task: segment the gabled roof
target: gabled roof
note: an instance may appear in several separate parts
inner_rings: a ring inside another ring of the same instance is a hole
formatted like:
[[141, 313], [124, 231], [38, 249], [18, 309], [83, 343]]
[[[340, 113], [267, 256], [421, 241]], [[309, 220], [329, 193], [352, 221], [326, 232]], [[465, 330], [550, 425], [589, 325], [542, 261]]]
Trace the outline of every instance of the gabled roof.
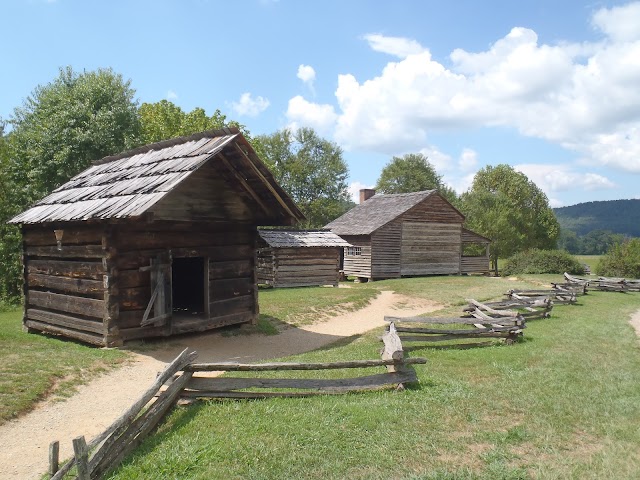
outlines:
[[340, 217], [325, 226], [338, 235], [368, 235], [393, 220], [430, 196], [437, 193], [435, 189], [417, 192], [400, 194], [377, 194], [352, 209]]
[[59, 187], [28, 210], [11, 219], [10, 223], [30, 224], [48, 222], [79, 221], [138, 217], [146, 212], [192, 174], [214, 157], [224, 154], [220, 160], [220, 167], [238, 183], [237, 187], [254, 199], [264, 209], [272, 209], [274, 216], [281, 218], [284, 224], [292, 224], [305, 217], [291, 199], [277, 183], [272, 175], [237, 128], [224, 128], [155, 143], [97, 161], [90, 167]]
[[332, 232], [327, 230], [299, 230], [259, 229], [258, 232], [260, 236], [270, 247], [279, 248], [287, 247], [288, 248], [311, 247], [347, 247], [352, 245], [347, 242]]

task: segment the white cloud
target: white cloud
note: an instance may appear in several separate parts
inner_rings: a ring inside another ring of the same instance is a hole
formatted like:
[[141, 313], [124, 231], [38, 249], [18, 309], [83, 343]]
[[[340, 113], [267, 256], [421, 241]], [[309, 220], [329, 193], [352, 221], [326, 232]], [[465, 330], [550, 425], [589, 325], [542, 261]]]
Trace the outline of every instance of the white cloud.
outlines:
[[288, 107], [286, 115], [290, 122], [289, 127], [294, 130], [300, 127], [310, 127], [315, 129], [321, 134], [326, 134], [330, 132], [335, 123], [337, 116], [334, 110], [333, 106], [313, 103], [307, 101], [301, 96], [297, 96], [289, 100]]
[[312, 87], [316, 77], [316, 73], [313, 67], [306, 65], [302, 64], [298, 66], [297, 77], [310, 87]]
[[[434, 60], [428, 50], [409, 39], [370, 34], [365, 37], [372, 49], [397, 56], [399, 60], [388, 63], [378, 76], [360, 82], [350, 73], [339, 75], [335, 93], [338, 109], [306, 102], [303, 110], [310, 113], [316, 108], [324, 112], [325, 127], [330, 120], [335, 121], [334, 139], [347, 149], [371, 150], [387, 154], [421, 149], [426, 143], [429, 132], [499, 126], [514, 129], [523, 135], [543, 139], [573, 151], [593, 164], [640, 173], [640, 33], [640, 1], [621, 7], [599, 10], [592, 16], [592, 24], [604, 34], [603, 41], [552, 45], [541, 43], [533, 30], [517, 27], [484, 51], [474, 52], [457, 49], [450, 54], [450, 67]], [[465, 159], [471, 169], [472, 156]]]
[[615, 41], [635, 41], [640, 39], [640, 30], [639, 26], [640, 12], [640, 3], [632, 3], [627, 5], [608, 9], [602, 9], [595, 13], [592, 20], [593, 25]]
[[451, 170], [455, 164], [455, 162], [451, 156], [438, 150], [436, 146], [428, 146], [420, 149], [419, 153], [423, 154], [433, 166], [438, 174]]
[[465, 148], [462, 153], [459, 160], [459, 166], [461, 170], [467, 172], [475, 169], [478, 163], [477, 156], [477, 152], [469, 148]]
[[166, 95], [166, 99], [170, 101], [177, 100], [179, 97], [173, 90], [169, 89]]
[[589, 191], [611, 189], [616, 187], [615, 183], [603, 176], [598, 174], [587, 172], [576, 172], [570, 166], [564, 165], [530, 164], [523, 164], [514, 166], [515, 169], [523, 173], [541, 189], [548, 195], [551, 193], [567, 191], [577, 189], [583, 189]]
[[270, 103], [269, 100], [260, 96], [253, 98], [251, 93], [245, 92], [240, 97], [239, 102], [232, 102], [231, 106], [238, 115], [253, 117], [257, 116], [269, 107]]
[[376, 51], [389, 54], [401, 58], [405, 58], [410, 55], [421, 53], [425, 50], [417, 41], [401, 37], [390, 37], [377, 34], [368, 34], [364, 36], [364, 38], [372, 49]]
[[348, 190], [352, 200], [357, 204], [359, 204], [359, 193], [361, 189], [370, 189], [374, 188], [374, 185], [367, 185], [357, 181], [350, 183]]

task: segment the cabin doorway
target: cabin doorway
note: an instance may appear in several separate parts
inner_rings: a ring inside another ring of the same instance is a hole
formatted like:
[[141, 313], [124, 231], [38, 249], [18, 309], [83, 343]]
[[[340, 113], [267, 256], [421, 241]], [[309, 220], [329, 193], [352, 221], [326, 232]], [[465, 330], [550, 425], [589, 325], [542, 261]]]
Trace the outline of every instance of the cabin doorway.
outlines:
[[172, 290], [173, 312], [174, 318], [187, 317], [201, 317], [205, 316], [207, 311], [205, 299], [207, 298], [206, 291], [207, 278], [206, 259], [203, 257], [187, 257], [183, 258], [173, 258], [172, 265]]

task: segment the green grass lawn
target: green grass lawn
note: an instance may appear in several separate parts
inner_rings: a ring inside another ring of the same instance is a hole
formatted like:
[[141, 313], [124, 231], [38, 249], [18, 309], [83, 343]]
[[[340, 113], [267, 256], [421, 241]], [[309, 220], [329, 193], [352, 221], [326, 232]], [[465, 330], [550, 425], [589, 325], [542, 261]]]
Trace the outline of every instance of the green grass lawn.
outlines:
[[[604, 478], [631, 479], [640, 478], [640, 343], [628, 322], [630, 314], [640, 308], [640, 294], [594, 292], [580, 299], [579, 305], [554, 307], [552, 318], [529, 322], [523, 341], [511, 346], [500, 345], [466, 350], [421, 348], [412, 350], [409, 355], [426, 357], [429, 362], [416, 368], [421, 384], [408, 390], [297, 399], [274, 399], [262, 401], [212, 401], [175, 409], [159, 430], [110, 478], [117, 479], [175, 478], [186, 479], [284, 478], [439, 479]], [[377, 286], [428, 297], [431, 293], [458, 305], [468, 296], [484, 300], [503, 293], [505, 280], [456, 277], [437, 277], [373, 283]], [[380, 348], [379, 331], [348, 339], [335, 346], [292, 358], [296, 360], [317, 361], [377, 358]], [[544, 283], [558, 276], [530, 276], [522, 285]]]
[[592, 274], [595, 274], [596, 269], [603, 255], [575, 255], [579, 262], [589, 265]]
[[380, 291], [371, 287], [372, 284], [354, 284], [357, 288], [312, 287], [264, 289], [259, 290], [259, 300], [261, 316], [277, 324], [281, 322], [293, 325], [304, 325], [323, 319], [344, 311], [351, 311], [359, 309], [367, 305]]
[[68, 396], [76, 385], [83, 383], [97, 374], [127, 359], [126, 352], [115, 350], [100, 349], [38, 334], [28, 334], [22, 331], [22, 309], [0, 312], [0, 424], [31, 409], [38, 400], [48, 396]]

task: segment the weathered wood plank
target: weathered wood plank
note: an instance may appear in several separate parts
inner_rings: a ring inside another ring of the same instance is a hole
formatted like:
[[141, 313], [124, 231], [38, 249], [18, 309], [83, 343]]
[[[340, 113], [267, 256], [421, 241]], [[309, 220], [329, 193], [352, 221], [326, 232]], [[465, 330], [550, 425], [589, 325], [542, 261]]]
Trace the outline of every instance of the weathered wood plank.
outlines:
[[61, 335], [95, 345], [104, 346], [104, 335], [97, 335], [82, 331], [71, 329], [28, 319], [24, 319], [24, 325], [29, 328], [35, 330], [45, 333]]
[[402, 345], [396, 331], [395, 325], [392, 321], [389, 326], [389, 330], [381, 337], [384, 344], [384, 347], [381, 354], [382, 360], [394, 360], [399, 361], [403, 359], [404, 355]]
[[63, 312], [73, 313], [102, 319], [104, 312], [104, 301], [99, 299], [88, 298], [31, 290], [27, 294], [27, 305], [46, 308]]
[[27, 270], [29, 274], [37, 274], [61, 276], [76, 278], [82, 278], [98, 280], [102, 280], [103, 276], [106, 272], [102, 262], [87, 262], [52, 260], [36, 260], [27, 258]]
[[57, 276], [53, 275], [46, 275], [33, 273], [28, 276], [28, 283], [29, 287], [44, 288], [50, 289], [59, 293], [80, 294], [90, 295], [99, 298], [104, 294], [105, 289], [103, 281], [99, 280]]
[[28, 246], [26, 249], [26, 254], [31, 257], [69, 258], [102, 258], [108, 253], [104, 251], [101, 245], [84, 245], [78, 246], [70, 245], [66, 245], [59, 248], [56, 246]]
[[514, 334], [520, 333], [518, 332], [494, 332], [490, 333], [480, 333], [476, 334], [454, 335], [450, 334], [438, 335], [416, 335], [412, 336], [408, 335], [401, 335], [400, 338], [403, 342], [435, 342], [452, 340], [467, 339], [499, 338], [507, 338]]
[[105, 334], [105, 327], [102, 321], [95, 321], [47, 311], [30, 308], [28, 308], [26, 312], [26, 317], [27, 319], [58, 326], [72, 328], [78, 330], [101, 334]]
[[253, 295], [246, 295], [212, 302], [209, 303], [210, 317], [218, 317], [241, 312], [252, 311], [254, 306], [254, 299]]
[[198, 332], [221, 327], [226, 326], [243, 323], [248, 323], [252, 322], [254, 316], [253, 312], [246, 312], [238, 313], [205, 319], [200, 318], [176, 319], [175, 316], [171, 326], [172, 328], [171, 333], [175, 334], [191, 332]]
[[[85, 244], [100, 244], [104, 229], [103, 227], [90, 228], [74, 226], [69, 228], [65, 228], [61, 242], [63, 246]], [[31, 246], [57, 246], [57, 242], [53, 228], [40, 228], [29, 227], [25, 226], [23, 229], [23, 238], [26, 245]]]
[[[253, 364], [235, 363], [222, 362], [220, 363], [193, 363], [185, 367], [185, 371], [199, 372], [206, 371], [270, 371], [293, 370], [315, 370], [338, 369], [360, 368], [391, 365], [398, 363], [398, 360], [392, 359], [386, 360], [359, 360], [336, 362], [308, 363], [296, 362], [273, 362]], [[416, 357], [403, 359], [402, 363], [406, 365], [419, 364], [427, 364], [426, 358]]]
[[496, 324], [501, 325], [519, 325], [522, 323], [516, 318], [489, 318], [488, 321], [481, 321], [477, 318], [465, 317], [405, 317], [385, 316], [384, 320], [388, 322], [401, 323], [405, 322], [408, 323], [443, 324], [454, 324], [473, 325], [478, 323], [486, 325], [492, 325]]
[[349, 391], [364, 387], [373, 387], [392, 384], [408, 383], [416, 380], [416, 373], [412, 370], [405, 370], [398, 372], [377, 374], [366, 376], [351, 378], [327, 379], [297, 379], [289, 378], [285, 379], [261, 378], [199, 377], [194, 376], [185, 387], [190, 390], [200, 390], [210, 392], [226, 392], [236, 390], [254, 388], [278, 388], [301, 389], [310, 389], [324, 391]]

